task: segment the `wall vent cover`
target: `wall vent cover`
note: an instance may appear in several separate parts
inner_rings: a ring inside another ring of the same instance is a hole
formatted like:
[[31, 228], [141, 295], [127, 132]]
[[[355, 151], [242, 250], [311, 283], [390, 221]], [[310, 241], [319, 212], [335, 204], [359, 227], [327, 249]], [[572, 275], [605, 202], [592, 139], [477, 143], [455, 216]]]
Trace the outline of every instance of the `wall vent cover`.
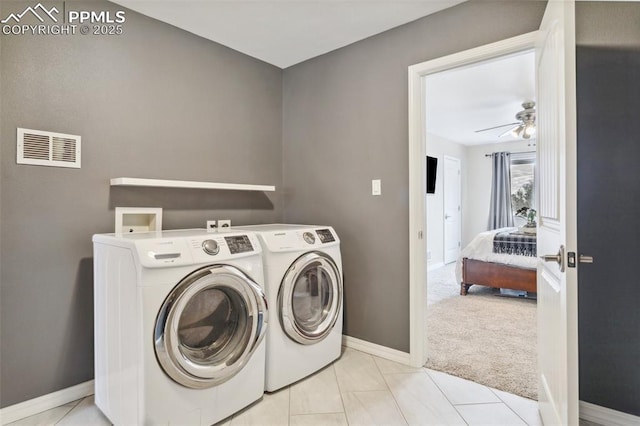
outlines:
[[60, 167], [77, 168], [81, 168], [81, 137], [76, 135], [72, 135], [43, 131], [17, 128], [17, 163], [34, 165]]

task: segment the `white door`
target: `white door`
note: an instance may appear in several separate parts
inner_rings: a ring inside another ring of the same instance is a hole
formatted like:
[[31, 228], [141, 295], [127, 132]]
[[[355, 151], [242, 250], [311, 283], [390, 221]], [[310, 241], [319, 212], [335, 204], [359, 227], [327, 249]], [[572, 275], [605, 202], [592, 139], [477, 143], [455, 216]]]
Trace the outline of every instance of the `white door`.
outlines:
[[538, 318], [539, 407], [544, 425], [578, 425], [577, 276], [575, 266], [567, 265], [567, 252], [577, 252], [576, 223], [576, 121], [575, 54], [575, 6], [573, 0], [550, 0], [548, 4], [540, 28], [540, 40], [536, 47], [538, 87], [538, 134], [537, 139], [539, 174], [539, 202], [538, 255]]
[[460, 160], [452, 157], [444, 156], [443, 179], [443, 184], [444, 188], [443, 193], [444, 198], [443, 203], [444, 207], [444, 263], [447, 264], [456, 261], [460, 252], [461, 230], [461, 171]]

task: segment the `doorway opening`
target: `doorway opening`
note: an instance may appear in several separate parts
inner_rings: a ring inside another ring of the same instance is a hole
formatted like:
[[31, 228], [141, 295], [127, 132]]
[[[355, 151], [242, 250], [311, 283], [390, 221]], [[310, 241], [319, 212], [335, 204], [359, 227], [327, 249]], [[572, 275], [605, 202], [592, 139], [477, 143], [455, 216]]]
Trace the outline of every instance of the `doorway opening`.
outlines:
[[424, 226], [426, 207], [424, 183], [425, 175], [425, 77], [439, 72], [473, 65], [483, 61], [507, 56], [535, 48], [537, 93], [539, 102], [536, 146], [538, 193], [537, 250], [542, 254], [537, 261], [537, 275], [538, 309], [537, 328], [540, 347], [537, 374], [539, 411], [544, 423], [563, 424], [576, 424], [578, 419], [577, 266], [574, 260], [577, 252], [576, 155], [577, 148], [576, 127], [575, 6], [573, 1], [548, 2], [539, 31], [526, 34], [414, 65], [409, 67], [409, 192], [410, 354], [412, 366], [421, 366], [427, 361], [428, 347], [426, 335], [427, 291], [428, 283]]
[[[471, 380], [495, 388], [532, 399], [537, 399], [536, 312], [536, 247], [535, 226], [526, 227], [528, 213], [535, 213], [535, 128], [517, 131], [525, 122], [516, 118], [525, 105], [535, 105], [535, 55], [532, 49], [424, 76], [425, 119], [424, 139], [426, 155], [443, 165], [436, 172], [435, 192], [426, 195], [427, 303], [427, 367]], [[527, 110], [529, 122], [535, 126], [535, 108]], [[526, 276], [519, 278], [512, 274], [526, 271]]]

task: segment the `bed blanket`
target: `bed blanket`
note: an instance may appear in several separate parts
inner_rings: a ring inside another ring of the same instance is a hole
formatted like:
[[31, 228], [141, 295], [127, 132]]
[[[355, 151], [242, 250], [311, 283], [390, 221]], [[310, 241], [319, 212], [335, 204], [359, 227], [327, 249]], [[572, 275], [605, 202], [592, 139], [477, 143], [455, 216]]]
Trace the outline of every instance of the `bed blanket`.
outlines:
[[527, 256], [534, 257], [537, 255], [536, 250], [536, 235], [527, 234], [519, 232], [513, 232], [508, 231], [495, 234], [493, 241], [493, 252], [496, 253]]

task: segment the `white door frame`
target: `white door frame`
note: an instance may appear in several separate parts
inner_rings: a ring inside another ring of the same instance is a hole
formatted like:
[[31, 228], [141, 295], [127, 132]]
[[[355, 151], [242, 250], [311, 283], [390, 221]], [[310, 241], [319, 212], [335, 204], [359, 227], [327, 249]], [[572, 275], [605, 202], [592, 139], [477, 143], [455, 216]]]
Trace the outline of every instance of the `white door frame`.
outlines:
[[444, 155], [442, 168], [443, 172], [442, 177], [443, 175], [443, 263], [447, 265], [447, 240], [446, 213], [447, 185], [446, 164], [447, 160], [454, 161], [458, 164], [458, 170], [457, 191], [458, 197], [457, 201], [458, 207], [457, 213], [458, 219], [457, 236], [458, 234], [458, 247], [456, 259], [461, 250], [462, 228], [462, 212], [461, 208], [462, 200], [462, 177], [461, 173], [462, 163], [460, 159], [452, 156]]
[[424, 76], [431, 74], [511, 54], [534, 49], [538, 33], [537, 31], [443, 57], [410, 66], [408, 70], [409, 96], [409, 234], [410, 254], [409, 264], [410, 272], [410, 360], [412, 366], [419, 367], [425, 365], [427, 352], [426, 328], [427, 294], [426, 255], [425, 214], [426, 208], [425, 191], [426, 179], [425, 162], [426, 151], [425, 136], [425, 105]]

